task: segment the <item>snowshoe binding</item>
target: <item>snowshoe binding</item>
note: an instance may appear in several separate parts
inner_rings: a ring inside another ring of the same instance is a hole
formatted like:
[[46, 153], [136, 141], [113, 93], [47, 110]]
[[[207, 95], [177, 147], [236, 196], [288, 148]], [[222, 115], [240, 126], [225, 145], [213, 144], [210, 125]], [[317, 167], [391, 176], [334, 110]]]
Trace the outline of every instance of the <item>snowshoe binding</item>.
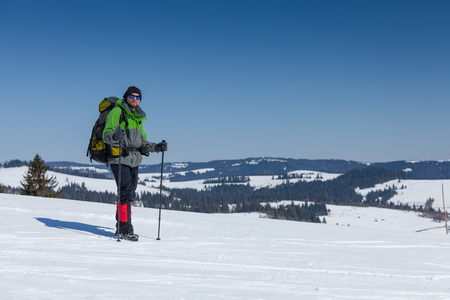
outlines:
[[[120, 239], [122, 239], [132, 241], [137, 241], [139, 240], [139, 236], [138, 234], [128, 233], [126, 234], [120, 234]], [[115, 236], [117, 236], [118, 235], [116, 231]]]
[[133, 241], [137, 242], [139, 239], [139, 235], [135, 234], [125, 234], [121, 236], [123, 237], [122, 238], [126, 240]]

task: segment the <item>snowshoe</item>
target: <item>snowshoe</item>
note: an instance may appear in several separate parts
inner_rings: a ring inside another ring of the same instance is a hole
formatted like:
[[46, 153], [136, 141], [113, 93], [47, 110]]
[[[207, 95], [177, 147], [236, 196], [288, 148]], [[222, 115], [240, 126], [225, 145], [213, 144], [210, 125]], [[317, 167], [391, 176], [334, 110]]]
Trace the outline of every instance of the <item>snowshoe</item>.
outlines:
[[125, 234], [121, 236], [123, 237], [122, 238], [126, 240], [133, 241], [137, 242], [139, 238], [139, 235], [135, 234]]
[[[137, 234], [132, 234], [128, 233], [126, 234], [122, 234], [121, 233], [120, 238], [123, 239], [131, 241], [138, 241], [139, 237], [139, 235]], [[115, 234], [116, 237], [118, 235], [116, 231]]]

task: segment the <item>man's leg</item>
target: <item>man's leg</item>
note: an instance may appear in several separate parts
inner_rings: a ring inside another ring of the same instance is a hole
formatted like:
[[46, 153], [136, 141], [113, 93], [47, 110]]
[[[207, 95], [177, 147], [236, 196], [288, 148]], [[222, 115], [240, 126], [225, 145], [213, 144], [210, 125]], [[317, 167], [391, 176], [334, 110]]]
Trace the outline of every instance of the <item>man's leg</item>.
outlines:
[[[113, 172], [115, 179], [117, 185], [119, 176], [121, 176], [121, 183], [120, 204], [116, 211], [116, 219], [118, 222], [120, 221], [120, 234], [133, 234], [133, 227], [131, 223], [131, 203], [134, 199], [135, 195], [135, 190], [137, 186], [137, 182], [135, 183], [134, 168], [131, 168], [125, 165], [121, 165], [121, 174], [118, 174], [119, 170], [118, 165], [111, 165], [111, 169]], [[120, 208], [120, 220], [118, 218], [118, 211]], [[117, 229], [118, 224], [116, 224]]]

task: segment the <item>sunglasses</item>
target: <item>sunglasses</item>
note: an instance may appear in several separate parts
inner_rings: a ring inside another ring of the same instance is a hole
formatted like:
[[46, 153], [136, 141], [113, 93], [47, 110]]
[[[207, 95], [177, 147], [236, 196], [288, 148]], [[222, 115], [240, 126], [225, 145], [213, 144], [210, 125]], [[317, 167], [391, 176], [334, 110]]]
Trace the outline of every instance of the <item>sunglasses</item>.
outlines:
[[136, 100], [141, 100], [141, 96], [130, 95], [128, 96], [131, 100], [132, 99], [136, 98]]

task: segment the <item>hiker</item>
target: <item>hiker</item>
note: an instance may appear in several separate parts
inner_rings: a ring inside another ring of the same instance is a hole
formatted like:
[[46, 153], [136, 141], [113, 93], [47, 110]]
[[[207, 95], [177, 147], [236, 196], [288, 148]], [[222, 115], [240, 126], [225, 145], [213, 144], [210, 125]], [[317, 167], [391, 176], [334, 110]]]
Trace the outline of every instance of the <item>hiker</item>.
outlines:
[[[150, 152], [154, 152], [167, 151], [167, 143], [164, 141], [158, 144], [147, 141], [147, 136], [142, 123], [146, 118], [145, 112], [141, 109], [140, 104], [142, 100], [142, 94], [140, 89], [134, 86], [128, 88], [123, 97], [115, 103], [115, 107], [110, 111], [106, 119], [106, 123], [103, 133], [103, 141], [107, 144], [111, 146], [111, 154], [108, 160], [117, 185], [119, 184], [119, 176], [120, 176], [120, 190], [119, 201], [116, 213], [116, 234], [128, 240], [137, 241], [139, 237], [134, 232], [131, 222], [131, 204], [135, 197], [135, 193], [138, 182], [138, 168], [142, 161], [142, 154], [148, 156]], [[125, 114], [124, 121], [119, 124], [122, 114]], [[120, 175], [119, 173], [119, 154], [121, 148], [120, 169]], [[118, 212], [120, 208], [120, 221]]]

